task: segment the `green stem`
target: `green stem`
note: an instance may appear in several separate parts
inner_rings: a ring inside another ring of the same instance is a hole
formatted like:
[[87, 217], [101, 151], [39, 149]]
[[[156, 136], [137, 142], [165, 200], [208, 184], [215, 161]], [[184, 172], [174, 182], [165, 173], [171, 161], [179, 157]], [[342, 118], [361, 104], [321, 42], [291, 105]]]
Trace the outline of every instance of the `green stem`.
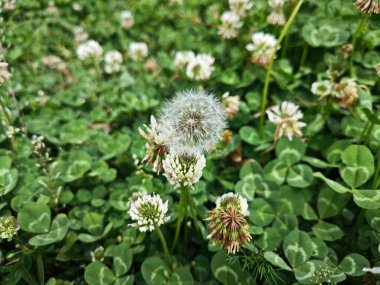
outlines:
[[303, 66], [306, 61], [306, 60], [308, 53], [308, 49], [309, 47], [307, 43], [305, 42], [304, 41], [303, 51], [299, 67], [299, 71], [300, 70], [302, 66]]
[[299, 0], [282, 31], [277, 42], [272, 55], [269, 62], [265, 79], [265, 84], [264, 86], [262, 99], [261, 110], [260, 124], [259, 128], [261, 137], [263, 135], [264, 127], [265, 115], [269, 85], [274, 59], [282, 41], [286, 35], [298, 12], [304, 0]]
[[366, 21], [366, 15], [364, 15], [357, 28], [353, 36], [352, 43], [352, 52], [350, 56], [350, 76], [353, 78], [355, 78], [355, 72], [353, 63], [355, 48], [356, 42], [359, 35]]
[[174, 238], [171, 249], [171, 252], [173, 252], [177, 244], [181, 227], [184, 216], [185, 209], [187, 208], [187, 194], [185, 190], [185, 188], [181, 188], [180, 191], [180, 200], [178, 213], [177, 224]]
[[377, 183], [379, 179], [380, 169], [380, 147], [378, 147], [378, 150], [376, 156], [377, 161], [376, 168], [374, 173], [373, 180], [371, 187], [373, 189], [377, 189]]
[[188, 200], [190, 208], [191, 215], [194, 223], [194, 226], [197, 232], [199, 233], [198, 223], [197, 214], [197, 209], [195, 204], [193, 200], [193, 198], [190, 192], [187, 188], [186, 190], [188, 195]]
[[165, 237], [163, 236], [162, 232], [158, 226], [156, 224], [155, 226], [155, 230], [157, 233], [161, 241], [164, 251], [165, 255], [170, 266], [174, 263], [173, 262], [170, 254], [169, 253], [169, 252]]
[[10, 126], [11, 125], [9, 116], [8, 115], [6, 111], [6, 108], [3, 101], [1, 95], [0, 97], [0, 105], [2, 109], [7, 126]]

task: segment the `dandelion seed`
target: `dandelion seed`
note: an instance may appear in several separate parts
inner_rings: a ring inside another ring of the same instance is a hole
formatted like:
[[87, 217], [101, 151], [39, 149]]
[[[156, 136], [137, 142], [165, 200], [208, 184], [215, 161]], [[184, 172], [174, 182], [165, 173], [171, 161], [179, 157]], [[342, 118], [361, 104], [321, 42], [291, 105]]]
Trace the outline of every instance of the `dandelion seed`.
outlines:
[[213, 64], [214, 64], [215, 59], [211, 56], [207, 54], [199, 54], [193, 58], [191, 58], [187, 65], [186, 74], [188, 77], [197, 81], [204, 81], [209, 79], [211, 75], [215, 68]]
[[99, 43], [93, 40], [89, 40], [89, 41], [79, 45], [76, 51], [77, 53], [78, 58], [82, 61], [83, 61], [90, 58], [97, 59], [99, 59], [101, 56], [103, 52], [103, 50]]
[[148, 47], [146, 43], [140, 42], [132, 42], [129, 46], [129, 54], [130, 58], [134, 61], [138, 61], [143, 59], [147, 57], [148, 55]]
[[18, 224], [17, 223], [16, 218], [12, 216], [8, 216], [4, 217], [0, 217], [0, 235], [2, 239], [6, 239], [9, 241], [13, 240], [12, 239], [17, 233], [20, 228]]
[[218, 34], [219, 34], [225, 39], [231, 39], [237, 37], [238, 33], [238, 30], [242, 27], [243, 23], [240, 20], [240, 18], [235, 12], [231, 11], [227, 11], [222, 14], [221, 18], [220, 18], [222, 23], [219, 27], [218, 30], [219, 28]]
[[276, 38], [272, 35], [263, 33], [264, 32], [259, 32], [252, 35], [252, 43], [246, 45], [246, 49], [252, 53], [251, 58], [252, 62], [261, 67], [267, 67], [272, 55], [276, 50], [275, 50], [277, 42]]
[[120, 23], [121, 27], [126, 28], [124, 29], [128, 29], [130, 28], [134, 25], [135, 21], [134, 22], [134, 17], [131, 11], [125, 10], [127, 11], [123, 11], [120, 16]]
[[105, 66], [104, 68], [106, 73], [110, 74], [114, 73], [119, 72], [121, 68], [121, 64], [123, 60], [121, 53], [115, 50], [110, 50], [112, 51], [108, 51], [105, 55]]

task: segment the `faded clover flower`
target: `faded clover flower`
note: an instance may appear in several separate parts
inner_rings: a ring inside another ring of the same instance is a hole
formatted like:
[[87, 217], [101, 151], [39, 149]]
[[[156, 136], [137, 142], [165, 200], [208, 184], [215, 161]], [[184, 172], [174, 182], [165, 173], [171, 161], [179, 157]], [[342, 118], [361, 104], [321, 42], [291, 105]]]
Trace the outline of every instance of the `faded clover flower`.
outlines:
[[102, 261], [104, 260], [105, 254], [104, 247], [100, 246], [98, 246], [98, 247], [93, 250], [95, 251], [91, 251], [91, 261], [94, 262], [98, 261]]
[[143, 59], [147, 57], [148, 55], [148, 47], [146, 43], [140, 42], [132, 42], [129, 46], [129, 54], [130, 58], [134, 61], [138, 61]]
[[378, 76], [380, 77], [380, 63], [376, 65], [375, 68]]
[[159, 226], [163, 224], [169, 220], [169, 216], [165, 216], [168, 210], [168, 200], [164, 204], [159, 195], [145, 195], [135, 198], [130, 201], [130, 207], [129, 212], [131, 219], [135, 221], [135, 223], [129, 225], [138, 228], [140, 232], [153, 231], [155, 228], [155, 226]]
[[195, 55], [193, 51], [180, 51], [176, 53], [174, 61], [174, 65], [178, 68], [182, 68], [184, 67], [191, 61], [195, 58]]
[[126, 28], [124, 29], [128, 29], [130, 28], [134, 25], [135, 21], [134, 22], [134, 17], [131, 11], [125, 10], [127, 11], [123, 11], [120, 16], [120, 23], [121, 27]]
[[165, 157], [168, 152], [168, 148], [163, 142], [159, 135], [157, 122], [153, 115], [150, 119], [151, 123], [150, 128], [144, 124], [145, 130], [139, 128], [140, 134], [147, 140], [146, 147], [146, 155], [143, 160], [149, 164], [153, 165], [153, 170], [158, 173], [162, 170], [162, 163]]
[[3, 3], [4, 6], [3, 6], [5, 10], [6, 10], [10, 11], [15, 9], [16, 4], [16, 0], [5, 0]]
[[222, 247], [226, 249], [228, 253], [237, 253], [242, 245], [243, 246], [253, 238], [250, 236], [248, 225], [245, 217], [248, 213], [248, 205], [246, 199], [237, 194], [232, 193], [230, 192], [217, 199], [216, 204], [216, 209], [209, 211], [208, 216], [205, 220], [209, 221], [209, 225], [211, 232], [207, 238], [212, 239], [215, 245], [220, 240]]
[[213, 94], [209, 94], [202, 90], [188, 90], [177, 93], [175, 97], [168, 101], [164, 106], [159, 121], [158, 128], [164, 144], [169, 147], [170, 151], [179, 154], [189, 155], [198, 154], [212, 150], [221, 138], [221, 134], [226, 126], [226, 114], [220, 101], [215, 98]]
[[51, 69], [56, 70], [60, 72], [64, 72], [67, 71], [67, 65], [60, 57], [53, 55], [47, 55], [42, 58], [42, 63], [46, 66]]
[[261, 32], [258, 32], [252, 35], [252, 43], [246, 45], [246, 49], [252, 53], [251, 59], [253, 63], [261, 67], [267, 67], [272, 56], [276, 51], [275, 49], [277, 42], [276, 38], [272, 35]]
[[88, 38], [89, 37], [88, 33], [85, 32], [83, 27], [81, 26], [77, 26], [76, 28], [75, 26], [74, 33], [75, 40], [78, 44], [79, 43], [85, 42]]
[[339, 83], [335, 83], [332, 88], [332, 93], [333, 99], [339, 103], [340, 105], [345, 106], [353, 104], [358, 98], [358, 90], [356, 82], [352, 79], [348, 78], [343, 78]]
[[187, 186], [192, 187], [193, 184], [197, 183], [200, 179], [202, 175], [202, 169], [206, 166], [206, 162], [205, 158], [203, 154], [190, 155], [184, 155], [172, 154], [168, 153], [163, 163], [164, 175], [168, 180], [174, 187], [176, 189]]
[[219, 29], [218, 34], [219, 34], [225, 39], [230, 39], [235, 38], [238, 34], [238, 30], [242, 27], [243, 23], [240, 20], [240, 18], [235, 12], [231, 11], [227, 11], [222, 14], [221, 18], [220, 18], [222, 23], [221, 24], [218, 29]]
[[222, 103], [224, 107], [228, 118], [232, 118], [233, 117], [239, 112], [240, 98], [239, 96], [230, 96], [229, 92], [226, 92], [222, 97]]
[[271, 8], [272, 8], [272, 12], [270, 14], [267, 18], [267, 22], [270, 24], [275, 25], [279, 25], [281, 26], [285, 24], [286, 22], [285, 16], [283, 11], [283, 7], [285, 3], [285, 0], [268, 0], [268, 3]]
[[298, 136], [298, 137], [302, 136], [301, 128], [305, 127], [307, 125], [300, 121], [303, 117], [303, 113], [299, 110], [299, 106], [293, 103], [284, 101], [279, 105], [274, 106], [270, 108], [266, 111], [269, 121], [276, 124], [275, 141], [276, 141], [281, 137], [285, 136], [292, 140], [293, 136]]
[[123, 60], [122, 55], [121, 53], [115, 50], [110, 50], [112, 51], [108, 51], [105, 55], [105, 64], [104, 68], [106, 73], [110, 74], [114, 73], [119, 72], [121, 68], [121, 64]]
[[380, 1], [378, 0], [357, 0], [355, 3], [356, 8], [360, 11], [368, 15], [372, 15], [373, 13], [378, 14], [380, 14]]
[[6, 62], [0, 62], [0, 84], [2, 84], [6, 81], [10, 79], [11, 75], [11, 74], [8, 70], [8, 63]]
[[43, 136], [39, 136], [33, 135], [32, 138], [31, 143], [33, 147], [33, 152], [37, 154], [39, 154], [41, 150], [45, 148], [44, 139], [44, 137]]
[[208, 80], [214, 70], [215, 69], [213, 65], [215, 60], [211, 55], [205, 54], [199, 54], [192, 58], [191, 59], [187, 65], [186, 74], [188, 77], [197, 81], [201, 81]]
[[9, 241], [11, 241], [13, 237], [17, 234], [17, 232], [20, 228], [18, 224], [17, 223], [16, 218], [12, 216], [2, 216], [4, 217], [0, 217], [0, 235], [2, 239], [6, 239]]
[[320, 97], [325, 97], [331, 94], [332, 90], [332, 85], [330, 81], [326, 80], [322, 81], [318, 81], [313, 83], [311, 87], [311, 92], [315, 95], [319, 96]]
[[83, 61], [90, 58], [99, 59], [101, 56], [103, 52], [103, 50], [99, 43], [93, 40], [87, 40], [89, 41], [83, 43], [78, 46], [76, 51], [77, 53], [78, 58], [82, 61]]
[[253, 3], [252, 3], [248, 0], [229, 0], [229, 6], [231, 10], [241, 17], [247, 16], [246, 15], [247, 11], [248, 11], [253, 7]]

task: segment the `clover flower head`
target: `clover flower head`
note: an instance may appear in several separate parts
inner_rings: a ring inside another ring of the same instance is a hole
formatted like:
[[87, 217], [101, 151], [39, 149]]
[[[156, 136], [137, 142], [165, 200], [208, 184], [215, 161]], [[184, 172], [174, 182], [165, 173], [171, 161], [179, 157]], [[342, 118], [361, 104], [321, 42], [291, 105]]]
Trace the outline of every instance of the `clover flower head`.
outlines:
[[335, 83], [332, 88], [332, 95], [333, 99], [343, 106], [347, 106], [353, 104], [358, 98], [358, 88], [356, 83], [353, 79], [347, 78], [343, 78], [339, 83]]
[[229, 92], [227, 92], [223, 94], [222, 99], [222, 103], [224, 107], [228, 118], [232, 118], [233, 117], [239, 112], [240, 108], [240, 97], [238, 96], [230, 96]]
[[10, 79], [11, 75], [11, 74], [8, 70], [8, 63], [6, 62], [0, 62], [0, 84], [2, 84], [6, 81]]
[[215, 59], [210, 55], [206, 54], [198, 54], [193, 59], [192, 57], [187, 65], [186, 72], [187, 77], [188, 77], [197, 81], [204, 81], [209, 79], [211, 75], [214, 70], [215, 69], [214, 64]]
[[67, 72], [68, 68], [67, 63], [63, 61], [60, 57], [53, 55], [47, 55], [42, 58], [42, 63], [46, 66], [51, 69], [56, 70], [60, 72]]
[[120, 16], [120, 24], [123, 28], [127, 29], [131, 28], [134, 24], [134, 17], [131, 11], [126, 10], [122, 12]]
[[103, 246], [99, 246], [89, 253], [91, 254], [91, 258], [92, 262], [101, 261], [103, 261], [105, 256], [104, 246], [103, 248]]
[[121, 64], [123, 60], [121, 53], [115, 50], [110, 50], [112, 51], [108, 51], [105, 55], [105, 67], [104, 65], [105, 72], [109, 74], [118, 72], [121, 68]]
[[266, 111], [269, 121], [277, 125], [275, 136], [275, 140], [277, 140], [283, 136], [287, 136], [291, 141], [294, 136], [302, 136], [301, 128], [305, 127], [307, 125], [300, 121], [303, 117], [303, 113], [299, 110], [299, 106], [293, 103], [284, 101], [279, 105], [274, 106]]
[[78, 43], [80, 43], [85, 42], [88, 38], [89, 37], [88, 32], [87, 34], [82, 26], [77, 26], [79, 27], [75, 27], [74, 32], [75, 41]]
[[242, 27], [243, 23], [240, 21], [240, 17], [233, 11], [225, 11], [221, 16], [221, 22], [222, 22], [218, 29], [219, 29], [218, 34], [219, 34], [225, 39], [230, 39], [235, 38], [238, 34], [238, 30]]
[[8, 11], [14, 10], [16, 6], [16, 0], [5, 0], [4, 2], [3, 0], [4, 9]]
[[147, 57], [148, 55], [148, 47], [146, 43], [142, 42], [132, 42], [129, 46], [129, 55], [133, 61], [138, 61], [143, 59]]
[[356, 8], [360, 11], [368, 15], [372, 15], [373, 13], [378, 14], [380, 14], [380, 1], [378, 0], [357, 0], [355, 3]]
[[130, 201], [130, 205], [129, 212], [131, 218], [135, 223], [129, 225], [137, 228], [142, 232], [151, 231], [155, 230], [155, 226], [159, 226], [163, 224], [169, 220], [169, 218], [166, 214], [168, 210], [168, 200], [164, 203], [159, 195], [144, 195]]
[[202, 175], [202, 171], [206, 164], [205, 158], [203, 154], [189, 155], [168, 154], [163, 162], [164, 176], [168, 179], [169, 183], [173, 185], [175, 189], [186, 186], [191, 187], [200, 180]]
[[159, 120], [158, 128], [164, 144], [168, 146], [171, 152], [190, 155], [211, 151], [221, 138], [221, 134], [226, 126], [226, 114], [220, 101], [215, 98], [213, 94], [209, 94], [202, 90], [188, 90], [177, 93], [175, 97], [167, 102], [162, 109], [162, 113]]
[[195, 55], [193, 51], [180, 51], [176, 53], [174, 61], [174, 65], [178, 68], [182, 68], [184, 67], [191, 61], [195, 58]]
[[162, 170], [162, 164], [163, 160], [168, 152], [168, 147], [164, 144], [162, 139], [159, 134], [157, 121], [154, 116], [151, 116], [151, 123], [150, 128], [144, 124], [145, 131], [139, 127], [139, 131], [142, 137], [143, 137], [147, 140], [146, 147], [146, 155], [143, 160], [149, 164], [153, 165], [153, 170], [158, 173]]
[[380, 63], [378, 63], [375, 67], [377, 75], [380, 77]]
[[272, 25], [277, 25], [281, 26], [285, 25], [286, 21], [285, 16], [282, 10], [280, 11], [274, 10], [268, 15], [267, 20], [267, 22]]
[[266, 67], [269, 63], [270, 59], [272, 55], [276, 50], [277, 39], [273, 35], [260, 32], [258, 32], [252, 35], [252, 43], [246, 45], [246, 49], [253, 53], [251, 58], [252, 62], [261, 67]]
[[268, 4], [272, 9], [276, 9], [280, 8], [282, 9], [285, 4], [286, 0], [268, 0]]
[[234, 253], [238, 252], [241, 246], [242, 246], [252, 239], [251, 234], [250, 236], [248, 225], [245, 217], [248, 213], [248, 205], [246, 199], [237, 194], [232, 193], [228, 193], [217, 199], [216, 204], [216, 208], [208, 213], [207, 222], [208, 220], [211, 231], [207, 238], [211, 238], [213, 240], [214, 244], [220, 241], [223, 248], [227, 249], [227, 253]]
[[311, 92], [315, 95], [322, 97], [324, 97], [330, 95], [332, 91], [332, 85], [330, 81], [326, 80], [322, 81], [318, 81], [313, 83], [311, 87]]
[[76, 51], [77, 53], [78, 58], [82, 61], [83, 61], [89, 58], [94, 58], [99, 59], [101, 56], [103, 52], [103, 50], [99, 43], [97, 41], [93, 40], [87, 40], [89, 41], [83, 43], [78, 46]]
[[4, 217], [0, 217], [0, 235], [1, 239], [6, 239], [9, 241], [13, 240], [12, 239], [17, 233], [20, 228], [18, 224], [17, 223], [16, 218], [12, 216], [2, 216]]
[[229, 6], [231, 10], [241, 17], [242, 17], [246, 16], [247, 12], [248, 11], [253, 7], [253, 3], [248, 0], [229, 0]]

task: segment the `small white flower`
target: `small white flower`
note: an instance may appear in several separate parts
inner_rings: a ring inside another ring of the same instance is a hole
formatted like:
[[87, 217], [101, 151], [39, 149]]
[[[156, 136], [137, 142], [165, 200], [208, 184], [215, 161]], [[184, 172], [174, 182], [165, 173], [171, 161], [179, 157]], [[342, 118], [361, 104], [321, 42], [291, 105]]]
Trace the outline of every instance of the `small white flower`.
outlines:
[[311, 92], [315, 95], [322, 97], [324, 97], [330, 95], [332, 91], [332, 85], [330, 81], [326, 80], [322, 81], [314, 82], [311, 87]]
[[127, 29], [131, 28], [134, 24], [134, 17], [131, 11], [125, 10], [127, 11], [123, 11], [120, 16], [120, 24], [123, 28]]
[[228, 118], [232, 118], [234, 116], [239, 112], [240, 107], [240, 97], [238, 96], [230, 96], [229, 92], [226, 92], [222, 97], [222, 103], [225, 108], [226, 113]]
[[112, 51], [108, 51], [105, 55], [105, 72], [109, 74], [114, 73], [120, 71], [121, 67], [121, 64], [123, 60], [121, 53], [115, 50], [110, 50]]
[[194, 52], [190, 51], [181, 51], [176, 53], [174, 61], [174, 65], [178, 68], [182, 68], [186, 66], [189, 62], [195, 58], [195, 56]]
[[272, 107], [266, 111], [269, 121], [277, 125], [275, 136], [275, 140], [277, 140], [283, 136], [287, 136], [291, 141], [294, 136], [302, 136], [301, 128], [305, 127], [306, 125], [305, 123], [298, 121], [303, 118], [303, 113], [299, 110], [299, 106], [293, 103], [284, 101], [281, 105], [277, 105]]
[[100, 246], [99, 246], [93, 251], [91, 251], [91, 261], [94, 262], [99, 261], [103, 261], [105, 256], [104, 247]]
[[169, 216], [165, 216], [168, 210], [168, 200], [164, 204], [159, 195], [143, 195], [139, 197], [132, 197], [129, 202], [130, 206], [129, 213], [132, 220], [136, 222], [129, 225], [137, 228], [142, 232], [151, 231], [155, 230], [155, 226], [159, 226], [163, 224], [169, 220]]
[[9, 241], [11, 241], [13, 237], [17, 234], [17, 232], [20, 228], [20, 226], [18, 225], [16, 220], [15, 217], [11, 216], [2, 216], [4, 217], [0, 217], [0, 235], [1, 239], [6, 239]]
[[258, 32], [252, 35], [252, 43], [246, 45], [246, 49], [253, 53], [251, 58], [252, 62], [261, 67], [266, 67], [269, 63], [270, 59], [272, 55], [277, 50], [275, 50], [277, 42], [276, 38], [272, 35], [261, 32]]
[[226, 205], [230, 205], [232, 204], [239, 209], [244, 216], [246, 216], [249, 214], [248, 207], [247, 199], [238, 194], [232, 193], [234, 192], [230, 192], [225, 194], [224, 194], [220, 197], [218, 197], [215, 203], [216, 203], [216, 208], [222, 208], [226, 206]]
[[197, 81], [203, 81], [209, 79], [211, 75], [214, 70], [215, 69], [213, 65], [215, 60], [213, 57], [207, 54], [198, 54], [197, 56], [191, 59], [187, 66], [186, 73], [188, 77]]
[[272, 9], [276, 9], [283, 8], [284, 4], [285, 6], [286, 0], [268, 0], [268, 4]]
[[268, 2], [269, 6], [273, 9], [271, 13], [267, 18], [267, 22], [270, 24], [275, 25], [284, 25], [286, 22], [285, 16], [283, 11], [283, 7], [286, 1], [284, 0], [268, 0]]
[[76, 51], [77, 53], [78, 58], [82, 61], [91, 58], [99, 59], [101, 56], [103, 52], [103, 50], [99, 43], [93, 40], [88, 40], [88, 41], [84, 43], [79, 45]]
[[129, 46], [129, 55], [133, 61], [137, 61], [146, 58], [148, 55], [148, 47], [146, 43], [140, 42], [132, 42]]
[[74, 33], [75, 40], [78, 44], [79, 43], [85, 42], [88, 38], [88, 32], [87, 34], [82, 26], [77, 26], [76, 28], [75, 26]]
[[11, 75], [11, 74], [8, 70], [8, 63], [6, 62], [0, 62], [0, 84], [2, 84], [6, 81], [10, 79]]
[[221, 19], [222, 24], [220, 25], [218, 29], [219, 29], [218, 34], [219, 34], [225, 39], [229, 39], [234, 38], [238, 35], [238, 31], [242, 26], [243, 24], [240, 20], [240, 18], [235, 12], [231, 11], [227, 11], [222, 14]]
[[187, 186], [192, 187], [192, 185], [198, 182], [202, 176], [202, 171], [206, 164], [206, 161], [204, 155], [192, 155], [192, 156], [172, 154], [167, 154], [165, 159], [163, 162], [164, 175], [168, 180], [174, 187], [175, 189]]
[[171, 152], [190, 155], [211, 151], [221, 138], [221, 134], [226, 126], [226, 114], [220, 101], [215, 98], [212, 94], [209, 94], [202, 90], [190, 90], [180, 92], [172, 99], [166, 103], [162, 109], [162, 114], [160, 117], [158, 126], [162, 140], [166, 146], [168, 146]]
[[253, 7], [253, 3], [249, 2], [249, 0], [229, 0], [229, 6], [231, 10], [241, 17], [244, 17], [249, 10]]
[[380, 267], [374, 267], [372, 268], [363, 268], [363, 272], [369, 272], [375, 274], [380, 274]]
[[4, 9], [10, 11], [15, 9], [16, 4], [16, 0], [5, 0], [3, 4], [4, 5]]

